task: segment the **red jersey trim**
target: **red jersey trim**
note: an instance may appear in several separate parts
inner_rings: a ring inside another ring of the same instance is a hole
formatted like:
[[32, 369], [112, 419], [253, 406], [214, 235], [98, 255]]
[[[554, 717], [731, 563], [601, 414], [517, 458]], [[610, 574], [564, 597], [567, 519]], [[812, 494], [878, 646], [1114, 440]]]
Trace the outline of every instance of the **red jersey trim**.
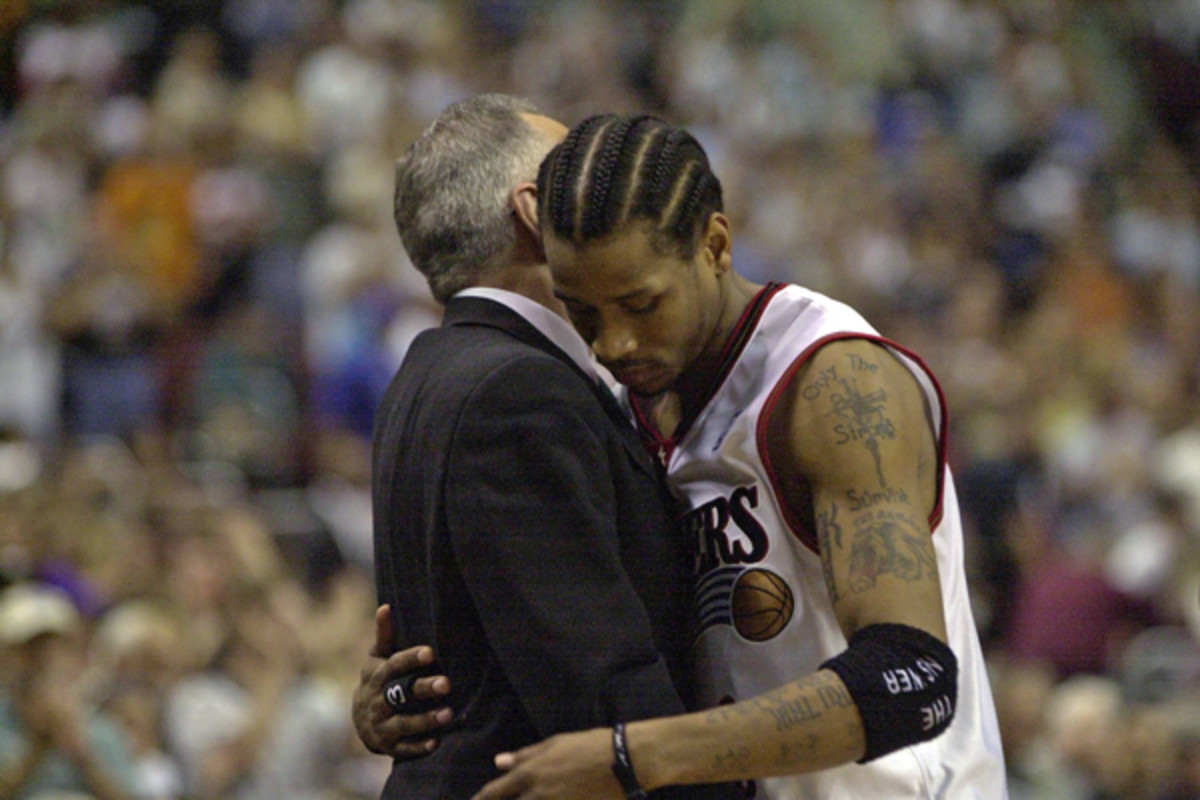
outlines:
[[938, 466], [935, 505], [927, 521], [932, 532], [941, 523], [944, 512], [944, 488], [949, 436], [948, 409], [943, 391], [935, 375], [920, 357], [906, 348], [882, 336], [850, 331], [843, 331], [823, 337], [809, 346], [792, 362], [776, 384], [765, 402], [757, 423], [756, 438], [759, 455], [786, 522], [794, 536], [813, 552], [820, 554], [816, 534], [802, 522], [800, 514], [788, 501], [778, 475], [771, 462], [767, 438], [767, 429], [776, 406], [797, 372], [820, 348], [834, 341], [857, 339], [873, 342], [895, 350], [913, 361], [928, 377], [934, 389], [940, 409], [941, 425], [937, 435]]

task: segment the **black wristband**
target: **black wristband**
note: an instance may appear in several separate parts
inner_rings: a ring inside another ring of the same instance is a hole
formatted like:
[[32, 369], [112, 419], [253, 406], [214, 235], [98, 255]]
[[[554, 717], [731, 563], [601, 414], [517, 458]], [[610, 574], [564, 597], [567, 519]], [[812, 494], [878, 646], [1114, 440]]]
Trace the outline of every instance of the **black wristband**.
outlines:
[[612, 735], [614, 755], [614, 762], [611, 768], [629, 800], [647, 800], [648, 794], [641, 786], [634, 771], [628, 748], [624, 723], [618, 723], [614, 726]]
[[957, 659], [949, 647], [926, 631], [903, 624], [877, 623], [863, 628], [853, 635], [846, 651], [820, 665], [824, 669], [830, 669], [840, 677], [860, 713], [866, 738], [866, 751], [859, 763], [866, 763], [895, 751], [936, 737], [948, 728], [953, 718], [957, 701]]

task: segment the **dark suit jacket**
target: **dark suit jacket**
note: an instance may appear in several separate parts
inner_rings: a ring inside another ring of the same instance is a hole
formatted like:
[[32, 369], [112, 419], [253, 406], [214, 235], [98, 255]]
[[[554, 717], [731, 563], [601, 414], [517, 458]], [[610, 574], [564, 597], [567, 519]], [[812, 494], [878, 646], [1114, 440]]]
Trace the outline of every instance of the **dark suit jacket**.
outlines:
[[667, 496], [653, 464], [605, 387], [595, 385], [563, 352], [507, 306], [481, 297], [451, 299], [442, 326], [418, 336], [386, 395], [376, 419], [373, 466], [376, 570], [380, 599], [398, 611], [398, 646], [432, 643], [439, 659], [436, 669], [452, 678], [455, 718], [435, 752], [419, 761], [395, 763], [384, 798], [466, 798], [497, 774], [492, 757], [556, 733], [685, 711], [678, 686], [684, 685], [690, 574], [687, 543], [670, 531]]

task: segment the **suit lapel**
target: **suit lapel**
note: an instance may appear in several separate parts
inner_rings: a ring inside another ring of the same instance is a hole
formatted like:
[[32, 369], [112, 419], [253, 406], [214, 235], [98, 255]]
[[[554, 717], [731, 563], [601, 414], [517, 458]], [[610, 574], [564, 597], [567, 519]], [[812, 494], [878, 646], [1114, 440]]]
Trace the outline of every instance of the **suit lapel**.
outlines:
[[662, 474], [642, 445], [639, 436], [630, 419], [607, 387], [598, 383], [575, 363], [567, 354], [519, 314], [501, 303], [483, 297], [461, 297], [451, 299], [445, 306], [442, 326], [484, 326], [498, 329], [526, 344], [544, 352], [567, 364], [591, 390], [612, 420], [620, 435], [620, 440], [640, 468], [657, 478]]

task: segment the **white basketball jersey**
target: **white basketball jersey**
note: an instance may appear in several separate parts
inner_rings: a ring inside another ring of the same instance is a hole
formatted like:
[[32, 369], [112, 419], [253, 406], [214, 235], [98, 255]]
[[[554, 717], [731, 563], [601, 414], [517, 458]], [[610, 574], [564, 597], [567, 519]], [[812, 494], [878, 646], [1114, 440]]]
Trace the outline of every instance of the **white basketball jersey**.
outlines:
[[[831, 606], [814, 537], [781, 500], [764, 457], [764, 437], [775, 394], [819, 346], [838, 338], [864, 338], [884, 344], [910, 368], [929, 397], [944, 475], [937, 512], [930, 521], [940, 571], [950, 646], [959, 660], [958, 704], [952, 724], [942, 736], [862, 765], [849, 764], [816, 773], [758, 781], [757, 795], [775, 800], [813, 800], [817, 798], [1005, 798], [1004, 767], [996, 717], [965, 581], [962, 524], [951, 475], [945, 464], [945, 404], [934, 378], [916, 357], [883, 338], [851, 307], [798, 286], [766, 286], [747, 310], [730, 340], [720, 384], [694, 421], [677, 431], [678, 441], [665, 443], [669, 487], [686, 508], [685, 528], [698, 544], [696, 606], [698, 625], [693, 654], [697, 671], [699, 699], [706, 705], [750, 698], [811, 673], [848, 646]], [[779, 613], [736, 617], [735, 595], [752, 585], [780, 596]]]

